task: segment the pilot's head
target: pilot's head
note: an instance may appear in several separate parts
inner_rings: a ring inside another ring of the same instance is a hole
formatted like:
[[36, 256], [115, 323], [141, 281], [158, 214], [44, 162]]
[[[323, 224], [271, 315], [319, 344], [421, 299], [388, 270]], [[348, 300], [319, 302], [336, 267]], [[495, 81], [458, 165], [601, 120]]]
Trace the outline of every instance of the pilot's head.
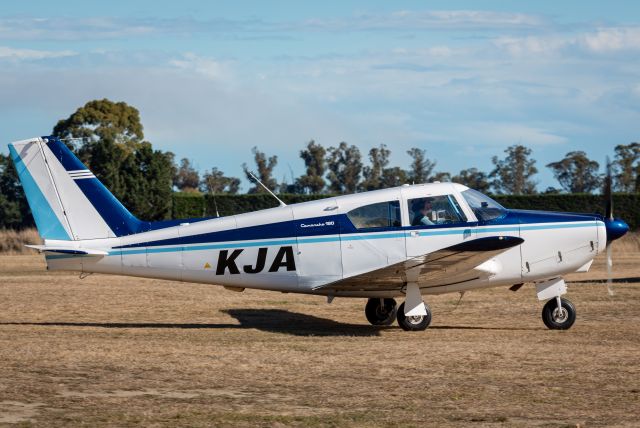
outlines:
[[413, 203], [412, 207], [412, 211], [416, 213], [422, 213], [423, 215], [428, 213], [432, 211], [432, 198], [423, 198], [418, 200], [417, 200]]

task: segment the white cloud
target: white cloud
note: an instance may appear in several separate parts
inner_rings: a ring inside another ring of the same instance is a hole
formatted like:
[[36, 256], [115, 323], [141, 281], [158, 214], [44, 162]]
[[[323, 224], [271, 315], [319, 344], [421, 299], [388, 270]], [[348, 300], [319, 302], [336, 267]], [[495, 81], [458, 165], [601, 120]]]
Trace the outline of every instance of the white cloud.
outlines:
[[615, 27], [613, 28], [600, 28], [593, 33], [585, 34], [580, 41], [586, 48], [594, 52], [602, 53], [625, 50], [640, 50], [640, 27]]
[[414, 11], [404, 10], [385, 14], [362, 14], [351, 17], [328, 19], [313, 19], [304, 21], [302, 27], [297, 24], [288, 24], [293, 28], [312, 30], [337, 31], [358, 31], [391, 30], [407, 31], [449, 29], [488, 30], [509, 28], [517, 31], [529, 28], [549, 26], [547, 21], [539, 16], [530, 14], [471, 10]]
[[469, 30], [480, 31], [502, 29], [520, 31], [535, 28], [543, 28], [553, 25], [541, 16], [521, 13], [467, 10], [415, 11], [404, 10], [383, 14], [364, 14], [335, 18], [319, 18], [295, 21], [264, 21], [257, 19], [234, 20], [221, 18], [210, 19], [182, 18], [152, 18], [83, 17], [77, 18], [54, 17], [50, 18], [36, 17], [10, 17], [0, 18], [0, 40], [52, 40], [73, 41], [135, 38], [166, 34], [175, 35], [212, 34], [237, 38], [257, 38], [266, 39], [287, 37], [288, 33], [315, 31], [330, 32], [373, 31], [378, 30], [391, 31]]
[[496, 27], [501, 26], [539, 26], [546, 23], [541, 17], [529, 14], [486, 11], [462, 10], [451, 10], [449, 11], [411, 12], [399, 12], [391, 15], [397, 17], [412, 19], [425, 24], [456, 25], [480, 25]]
[[570, 40], [563, 39], [562, 37], [539, 37], [533, 36], [523, 37], [504, 36], [494, 39], [494, 45], [500, 49], [507, 51], [510, 55], [519, 56], [534, 54], [551, 54], [566, 46], [570, 43]]
[[44, 18], [31, 17], [27, 18], [0, 18], [0, 40], [42, 40], [73, 41], [124, 38], [150, 34], [157, 31], [156, 26], [160, 23], [102, 17], [66, 18]]
[[229, 68], [226, 64], [211, 58], [199, 56], [193, 53], [185, 53], [181, 58], [170, 60], [169, 64], [182, 70], [190, 71], [204, 76], [210, 79], [217, 80], [228, 80], [231, 75]]
[[567, 142], [567, 138], [556, 133], [552, 130], [534, 126], [526, 123], [494, 122], [483, 121], [483, 122], [472, 123], [470, 126], [463, 126], [466, 132], [476, 140], [485, 143], [483, 144], [490, 147], [501, 146], [507, 146], [515, 144], [522, 144], [528, 146], [541, 146], [562, 144]]
[[540, 55], [571, 54], [580, 54], [586, 52], [594, 54], [601, 54], [640, 50], [640, 27], [604, 27], [576, 34], [555, 33], [551, 35], [518, 37], [510, 35], [497, 37], [493, 41], [494, 46], [505, 51], [514, 56], [526, 56], [532, 54]]
[[0, 58], [14, 60], [39, 60], [73, 56], [77, 54], [71, 50], [55, 51], [40, 50], [28, 49], [18, 49], [4, 46], [0, 46]]

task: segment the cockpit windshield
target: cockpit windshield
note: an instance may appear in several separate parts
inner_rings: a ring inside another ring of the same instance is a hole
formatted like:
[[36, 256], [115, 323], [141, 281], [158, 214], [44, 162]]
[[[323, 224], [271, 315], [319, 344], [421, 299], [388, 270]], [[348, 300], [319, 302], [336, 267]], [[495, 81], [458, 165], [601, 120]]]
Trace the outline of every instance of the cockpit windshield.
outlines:
[[473, 189], [468, 189], [461, 193], [478, 219], [482, 221], [489, 221], [506, 215], [506, 209], [489, 197]]

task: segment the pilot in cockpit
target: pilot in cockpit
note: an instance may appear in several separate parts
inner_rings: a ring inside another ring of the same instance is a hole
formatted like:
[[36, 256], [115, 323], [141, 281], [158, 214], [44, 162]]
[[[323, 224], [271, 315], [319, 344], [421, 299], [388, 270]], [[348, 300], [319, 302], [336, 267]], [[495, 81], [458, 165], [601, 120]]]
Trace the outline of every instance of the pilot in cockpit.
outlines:
[[412, 210], [414, 216], [412, 222], [412, 226], [429, 225], [433, 225], [437, 223], [431, 219], [433, 215], [432, 198], [428, 198], [415, 199], [412, 205]]

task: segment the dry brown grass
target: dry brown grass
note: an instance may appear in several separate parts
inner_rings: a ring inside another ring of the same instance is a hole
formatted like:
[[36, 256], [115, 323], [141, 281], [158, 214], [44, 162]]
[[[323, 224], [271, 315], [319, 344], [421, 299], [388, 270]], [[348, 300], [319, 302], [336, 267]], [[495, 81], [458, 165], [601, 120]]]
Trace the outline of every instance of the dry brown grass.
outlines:
[[618, 240], [614, 242], [614, 248], [616, 248], [620, 251], [631, 252], [640, 252], [640, 231], [635, 231], [626, 234], [625, 236]]
[[37, 251], [23, 246], [26, 244], [41, 244], [42, 241], [38, 234], [37, 230], [33, 228], [18, 231], [9, 229], [0, 229], [0, 254], [6, 255], [29, 254], [33, 254]]
[[546, 331], [540, 319], [541, 306], [529, 284], [516, 293], [500, 288], [468, 293], [456, 310], [457, 294], [428, 298], [435, 315], [431, 329], [421, 333], [405, 333], [397, 327], [377, 328], [368, 325], [363, 314], [364, 299], [337, 299], [330, 306], [320, 297], [250, 291], [235, 293], [213, 286], [96, 275], [80, 280], [77, 275], [45, 272], [41, 256], [0, 256], [0, 423], [16, 422], [24, 426], [360, 426], [637, 426], [640, 404], [640, 290], [637, 284], [616, 284], [617, 296], [608, 297], [603, 285], [571, 284], [569, 296], [579, 310], [577, 324], [568, 332]]

